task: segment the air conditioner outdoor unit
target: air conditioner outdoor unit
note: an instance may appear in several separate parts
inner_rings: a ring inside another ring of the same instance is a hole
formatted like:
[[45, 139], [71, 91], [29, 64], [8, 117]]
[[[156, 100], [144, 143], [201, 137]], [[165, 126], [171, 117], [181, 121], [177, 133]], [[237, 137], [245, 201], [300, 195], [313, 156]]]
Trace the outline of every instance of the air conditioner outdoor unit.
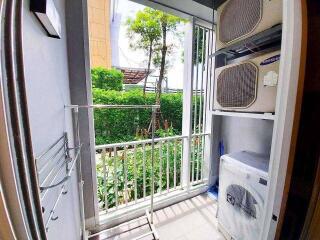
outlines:
[[264, 113], [275, 112], [276, 97], [279, 73], [280, 51], [277, 51], [259, 56], [240, 63], [232, 64], [219, 68], [215, 70], [214, 108], [214, 110], [236, 111], [247, 112], [262, 112]]
[[270, 28], [281, 23], [282, 23], [282, 0], [228, 0], [217, 9], [217, 36], [216, 46], [218, 50], [232, 44]]

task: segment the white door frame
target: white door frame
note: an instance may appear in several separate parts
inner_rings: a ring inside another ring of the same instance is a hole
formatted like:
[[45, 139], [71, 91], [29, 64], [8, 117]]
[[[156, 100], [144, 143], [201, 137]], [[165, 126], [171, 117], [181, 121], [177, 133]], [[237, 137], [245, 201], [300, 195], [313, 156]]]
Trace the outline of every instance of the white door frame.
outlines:
[[307, 47], [302, 45], [303, 33], [303, 11], [302, 0], [283, 0], [283, 20], [282, 41], [279, 80], [276, 111], [274, 125], [269, 168], [269, 185], [265, 209], [267, 210], [264, 217], [260, 239], [266, 240], [275, 238], [276, 231], [282, 200], [284, 195], [283, 193], [287, 171], [288, 161], [290, 154], [291, 147], [295, 146], [296, 137], [293, 133], [293, 127], [296, 111], [300, 109], [296, 104], [300, 104], [301, 96], [298, 91], [298, 87], [302, 86], [300, 75], [304, 70], [305, 58], [302, 58]]
[[194, 43], [193, 45], [194, 39], [194, 18], [190, 18], [192, 19], [186, 24], [186, 30], [184, 52], [184, 58], [183, 97], [182, 135], [188, 137], [183, 140], [183, 146], [182, 181], [182, 187], [183, 187], [189, 190], [190, 188], [190, 164], [191, 152], [192, 130], [192, 105], [193, 83], [193, 61]]

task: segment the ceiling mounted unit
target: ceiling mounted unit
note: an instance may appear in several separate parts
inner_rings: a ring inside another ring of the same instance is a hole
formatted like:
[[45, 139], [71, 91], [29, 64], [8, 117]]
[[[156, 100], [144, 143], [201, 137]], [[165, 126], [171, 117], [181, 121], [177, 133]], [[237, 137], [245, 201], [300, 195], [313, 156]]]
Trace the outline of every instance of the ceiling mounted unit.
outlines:
[[217, 9], [218, 18], [217, 23], [218, 28], [217, 41], [216, 45], [218, 50], [250, 36], [254, 35], [274, 26], [282, 23], [282, 0], [228, 0]]
[[269, 53], [237, 64], [233, 64], [216, 69], [215, 74], [215, 80], [214, 109], [217, 110], [251, 112], [275, 112], [275, 107], [279, 70], [280, 51]]

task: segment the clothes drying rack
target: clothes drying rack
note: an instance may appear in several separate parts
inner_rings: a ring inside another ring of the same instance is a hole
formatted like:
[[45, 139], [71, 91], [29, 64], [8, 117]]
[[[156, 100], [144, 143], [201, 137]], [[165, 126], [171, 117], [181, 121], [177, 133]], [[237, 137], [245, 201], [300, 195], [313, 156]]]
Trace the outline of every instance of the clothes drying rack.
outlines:
[[[160, 105], [109, 105], [98, 104], [94, 105], [67, 105], [66, 107], [74, 110], [76, 114], [76, 120], [75, 118], [76, 128], [76, 134], [78, 142], [80, 143], [80, 137], [79, 120], [78, 115], [79, 109], [152, 109], [151, 124], [152, 128], [151, 135], [151, 184], [150, 207], [150, 211], [147, 207], [145, 216], [144, 216], [147, 220], [150, 230], [150, 231], [133, 239], [136, 240], [142, 239], [148, 236], [153, 236], [154, 240], [158, 240], [160, 239], [155, 227], [154, 222], [154, 151], [155, 145], [154, 147], [155, 129], [155, 121], [156, 109], [160, 109]], [[111, 229], [106, 229], [84, 237], [87, 239], [92, 238], [110, 230]], [[80, 203], [82, 206], [82, 213], [84, 208], [82, 200]], [[84, 222], [84, 214], [82, 217], [82, 222]], [[142, 219], [137, 219], [140, 220]]]

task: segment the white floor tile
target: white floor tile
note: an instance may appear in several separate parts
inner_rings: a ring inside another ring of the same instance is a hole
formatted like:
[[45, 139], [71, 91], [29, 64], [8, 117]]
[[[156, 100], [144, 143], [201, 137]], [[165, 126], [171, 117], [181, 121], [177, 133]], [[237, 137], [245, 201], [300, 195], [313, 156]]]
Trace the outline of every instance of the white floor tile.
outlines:
[[[154, 217], [155, 221], [155, 225], [161, 240], [224, 240], [224, 238], [217, 228], [217, 218], [216, 220], [217, 203], [211, 199], [205, 194], [203, 194], [160, 210], [156, 211]], [[125, 228], [114, 229], [112, 233], [96, 239], [98, 240], [129, 240], [150, 231], [148, 224], [143, 226], [132, 230]], [[143, 240], [149, 240], [153, 239], [151, 235], [142, 239]], [[124, 231], [127, 232], [120, 233]]]

